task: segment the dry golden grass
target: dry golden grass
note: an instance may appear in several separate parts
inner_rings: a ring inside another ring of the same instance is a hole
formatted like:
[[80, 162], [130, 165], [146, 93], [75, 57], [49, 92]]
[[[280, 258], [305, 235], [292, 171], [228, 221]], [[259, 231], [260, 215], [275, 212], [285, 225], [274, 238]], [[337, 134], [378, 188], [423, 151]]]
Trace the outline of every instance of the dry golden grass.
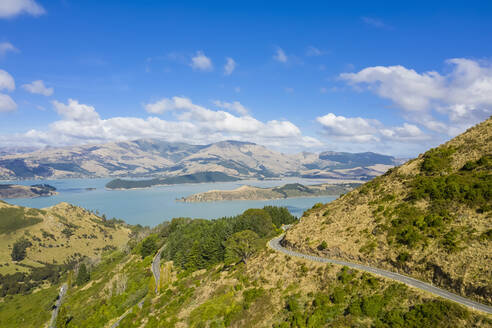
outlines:
[[[434, 238], [427, 238], [429, 244], [425, 247], [420, 246], [413, 249], [393, 244], [389, 245], [385, 233], [377, 233], [377, 225], [385, 222], [381, 214], [374, 212], [381, 203], [388, 209], [404, 202], [408, 194], [408, 190], [404, 183], [420, 172], [420, 166], [423, 160], [423, 154], [416, 159], [412, 160], [383, 176], [376, 178], [372, 188], [361, 187], [334, 201], [319, 208], [308, 211], [298, 224], [286, 233], [286, 240], [291, 246], [304, 252], [353, 261], [407, 274], [429, 282], [433, 282], [447, 289], [484, 302], [492, 303], [492, 270], [491, 241], [475, 237], [492, 228], [492, 218], [490, 212], [481, 214], [464, 206], [457, 204], [457, 209], [454, 215], [456, 219], [450, 225], [462, 234], [464, 241], [459, 245], [460, 249], [453, 253], [448, 253]], [[475, 161], [487, 154], [492, 154], [492, 118], [485, 121], [443, 145], [455, 147], [456, 151], [452, 156], [452, 168], [456, 170], [462, 167], [468, 161]], [[403, 266], [397, 265], [396, 257], [402, 252], [408, 252], [412, 258]], [[426, 201], [421, 200], [414, 205], [418, 208], [425, 209], [428, 205]], [[394, 195], [394, 199], [383, 203], [378, 201], [385, 195]], [[321, 252], [317, 248], [324, 241], [328, 247]], [[374, 246], [372, 251], [361, 251], [365, 245]]]
[[[102, 253], [105, 246], [119, 247], [126, 244], [129, 239], [130, 230], [122, 224], [117, 224], [115, 228], [104, 226], [101, 218], [86, 210], [66, 203], [60, 204], [44, 209], [40, 217], [42, 221], [34, 225], [19, 229], [9, 234], [0, 234], [0, 274], [10, 273], [30, 270], [24, 265], [35, 266], [41, 266], [45, 263], [62, 263], [71, 257], [80, 254], [81, 256], [96, 257]], [[21, 237], [28, 239], [33, 245], [27, 249], [27, 256], [23, 261], [15, 262], [11, 260], [12, 245]], [[0, 208], [21, 208], [0, 201]], [[71, 226], [72, 236], [68, 237], [61, 231]], [[53, 235], [53, 237], [47, 235], [47, 233]]]

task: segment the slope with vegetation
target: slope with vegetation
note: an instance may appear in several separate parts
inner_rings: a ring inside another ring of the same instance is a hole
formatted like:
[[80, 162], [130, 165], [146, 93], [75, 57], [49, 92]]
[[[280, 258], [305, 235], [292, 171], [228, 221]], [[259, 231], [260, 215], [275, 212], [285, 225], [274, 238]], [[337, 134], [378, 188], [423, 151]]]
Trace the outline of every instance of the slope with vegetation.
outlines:
[[7, 295], [24, 294], [29, 293], [48, 284], [57, 284], [62, 276], [75, 265], [86, 258], [97, 259], [104, 251], [116, 249], [126, 244], [130, 237], [131, 230], [126, 224], [115, 219], [108, 220], [84, 209], [63, 203], [42, 210], [17, 206], [0, 201], [0, 298]]
[[451, 291], [487, 304], [492, 304], [492, 260], [490, 256], [492, 245], [492, 120], [489, 119], [448, 142], [392, 170], [329, 204], [319, 204], [305, 214], [301, 222], [287, 233], [283, 244], [304, 252], [358, 262], [403, 273], [434, 284]]
[[[132, 309], [119, 323], [119, 327], [342, 327], [350, 326], [369, 327], [427, 327], [486, 326], [492, 324], [491, 319], [455, 304], [444, 301], [394, 282], [343, 267], [309, 262], [278, 253], [265, 247], [266, 240], [278, 233], [282, 224], [296, 222], [294, 218], [283, 208], [267, 207], [263, 209], [251, 209], [236, 217], [213, 220], [174, 219], [155, 228], [152, 234], [138, 242], [132, 240], [127, 249], [107, 254], [99, 264], [91, 268], [91, 276], [88, 282], [72, 286], [61, 309], [57, 327], [108, 327], [125, 312]], [[165, 244], [157, 295], [150, 267], [153, 254]]]

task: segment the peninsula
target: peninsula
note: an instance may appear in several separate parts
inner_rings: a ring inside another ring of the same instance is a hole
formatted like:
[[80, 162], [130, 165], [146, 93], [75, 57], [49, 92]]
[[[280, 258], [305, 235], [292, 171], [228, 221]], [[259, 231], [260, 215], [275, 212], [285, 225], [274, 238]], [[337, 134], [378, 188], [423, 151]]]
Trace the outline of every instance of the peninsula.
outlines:
[[32, 198], [44, 196], [50, 196], [57, 195], [56, 188], [50, 185], [46, 184], [37, 184], [29, 186], [22, 185], [8, 184], [0, 184], [0, 199], [26, 198]]
[[244, 200], [261, 200], [282, 199], [296, 197], [305, 197], [328, 196], [339, 195], [350, 191], [359, 185], [359, 183], [350, 183], [332, 184], [326, 183], [308, 186], [297, 183], [293, 183], [277, 187], [264, 188], [245, 185], [233, 190], [212, 190], [205, 192], [194, 194], [177, 200], [185, 202], [206, 202], [221, 201]]

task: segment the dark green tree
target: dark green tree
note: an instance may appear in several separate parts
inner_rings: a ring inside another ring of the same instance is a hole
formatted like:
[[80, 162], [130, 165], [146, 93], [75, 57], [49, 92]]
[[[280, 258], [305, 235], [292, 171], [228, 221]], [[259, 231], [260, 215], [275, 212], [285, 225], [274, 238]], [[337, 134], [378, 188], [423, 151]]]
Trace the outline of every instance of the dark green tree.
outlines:
[[153, 255], [158, 249], [157, 241], [157, 237], [158, 236], [152, 235], [148, 237], [142, 242], [142, 243], [140, 251], [142, 258], [144, 258], [150, 255]]
[[86, 265], [83, 263], [82, 263], [79, 268], [78, 273], [76, 280], [76, 284], [80, 286], [86, 283], [90, 280], [90, 273], [87, 269]]
[[26, 239], [25, 238], [21, 238], [14, 243], [13, 248], [11, 253], [11, 257], [13, 261], [22, 261], [26, 256], [27, 255], [26, 250], [28, 247], [32, 246], [32, 243]]
[[259, 239], [258, 235], [254, 232], [250, 230], [245, 230], [236, 233], [229, 237], [224, 244], [226, 250], [225, 255], [225, 260], [226, 264], [232, 264], [242, 262], [246, 264], [248, 259], [256, 253], [259, 247], [258, 243]]

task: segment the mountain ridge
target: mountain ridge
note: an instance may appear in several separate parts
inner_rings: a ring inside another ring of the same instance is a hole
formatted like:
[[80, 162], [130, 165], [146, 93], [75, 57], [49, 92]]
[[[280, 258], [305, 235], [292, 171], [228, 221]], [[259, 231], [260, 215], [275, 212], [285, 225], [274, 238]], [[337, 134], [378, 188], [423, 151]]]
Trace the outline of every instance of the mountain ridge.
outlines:
[[274, 151], [255, 143], [231, 140], [223, 141], [206, 145], [197, 145], [169, 142], [158, 139], [138, 139], [138, 140], [55, 148], [49, 147], [29, 152], [13, 153], [0, 151], [0, 179], [10, 180], [19, 179], [118, 177], [164, 177], [215, 171], [239, 178], [264, 178], [298, 176], [307, 178], [326, 177], [334, 178], [367, 179], [377, 176], [396, 164], [398, 160], [390, 156], [372, 153], [334, 153], [334, 152], [286, 154]]

